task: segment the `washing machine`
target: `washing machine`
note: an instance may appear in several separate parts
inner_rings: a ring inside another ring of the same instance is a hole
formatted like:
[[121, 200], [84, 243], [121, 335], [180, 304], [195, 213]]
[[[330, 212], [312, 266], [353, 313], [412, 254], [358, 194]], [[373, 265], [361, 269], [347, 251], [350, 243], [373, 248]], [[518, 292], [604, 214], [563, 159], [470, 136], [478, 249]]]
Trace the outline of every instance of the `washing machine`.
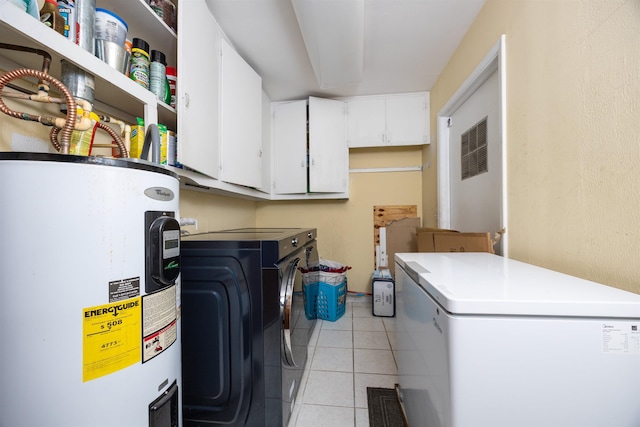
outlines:
[[319, 265], [316, 229], [288, 228], [245, 228], [182, 236], [182, 314], [183, 408], [185, 426], [229, 425], [271, 427], [288, 425], [306, 363], [308, 344], [316, 322], [305, 315], [300, 269]]

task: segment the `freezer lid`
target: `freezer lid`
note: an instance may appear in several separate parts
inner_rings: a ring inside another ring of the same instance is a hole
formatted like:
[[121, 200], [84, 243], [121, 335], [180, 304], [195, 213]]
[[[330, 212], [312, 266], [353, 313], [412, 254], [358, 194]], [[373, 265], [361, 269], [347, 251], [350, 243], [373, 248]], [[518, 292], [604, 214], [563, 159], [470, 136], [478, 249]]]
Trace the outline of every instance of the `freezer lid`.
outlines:
[[414, 278], [418, 278], [419, 285], [448, 312], [461, 315], [468, 314], [499, 315], [602, 317], [607, 318], [640, 318], [640, 295], [488, 253], [404, 253], [395, 255], [396, 262]]

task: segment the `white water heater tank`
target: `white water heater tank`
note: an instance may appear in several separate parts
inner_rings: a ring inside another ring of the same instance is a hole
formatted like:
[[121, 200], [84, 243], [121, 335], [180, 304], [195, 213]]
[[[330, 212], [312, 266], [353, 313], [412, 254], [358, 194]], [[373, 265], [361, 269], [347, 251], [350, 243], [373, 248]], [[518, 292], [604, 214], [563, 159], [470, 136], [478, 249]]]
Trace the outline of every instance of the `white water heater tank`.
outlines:
[[96, 427], [101, 426], [143, 427], [177, 427], [181, 425], [181, 398], [179, 266], [180, 259], [178, 181], [176, 174], [159, 166], [140, 161], [32, 153], [0, 153], [0, 270], [2, 275], [0, 321], [0, 426]]

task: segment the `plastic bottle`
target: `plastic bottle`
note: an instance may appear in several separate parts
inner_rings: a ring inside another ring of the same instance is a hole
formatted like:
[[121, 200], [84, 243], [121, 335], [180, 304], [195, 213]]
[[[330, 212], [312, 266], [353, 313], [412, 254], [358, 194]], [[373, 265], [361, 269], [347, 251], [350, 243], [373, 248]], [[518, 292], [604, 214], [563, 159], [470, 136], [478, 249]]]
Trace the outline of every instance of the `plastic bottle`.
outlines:
[[176, 107], [176, 90], [177, 76], [177, 72], [176, 68], [168, 66], [166, 69], [166, 73], [170, 91], [170, 100], [169, 105], [174, 108]]
[[62, 35], [64, 35], [65, 25], [65, 20], [59, 12], [57, 0], [45, 0], [44, 4], [40, 11], [40, 21], [46, 25]]
[[165, 55], [161, 52], [157, 50], [152, 50], [151, 53], [150, 76], [150, 90], [157, 96], [159, 100], [164, 102], [166, 90], [166, 62]]
[[[74, 130], [72, 133], [70, 143], [70, 154], [87, 156], [91, 154], [95, 135], [100, 119], [96, 113], [92, 112], [89, 113], [92, 124], [90, 128], [84, 131], [80, 131]], [[77, 113], [79, 116], [83, 115], [84, 109], [77, 107]]]
[[145, 88], [149, 90], [150, 76], [149, 44], [145, 40], [138, 38], [133, 38], [132, 43], [130, 78]]

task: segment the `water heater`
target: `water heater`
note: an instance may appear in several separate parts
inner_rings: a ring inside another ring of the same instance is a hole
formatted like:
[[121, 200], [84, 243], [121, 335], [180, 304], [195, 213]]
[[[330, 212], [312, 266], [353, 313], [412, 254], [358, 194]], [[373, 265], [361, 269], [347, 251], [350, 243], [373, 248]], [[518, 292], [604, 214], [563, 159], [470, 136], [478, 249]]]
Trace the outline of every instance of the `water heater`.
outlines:
[[181, 426], [180, 303], [179, 297], [180, 247], [178, 180], [175, 174], [159, 166], [141, 161], [30, 153], [0, 153], [0, 269], [2, 276], [0, 287], [0, 380], [3, 390], [0, 396], [0, 426], [99, 426], [166, 427]]

